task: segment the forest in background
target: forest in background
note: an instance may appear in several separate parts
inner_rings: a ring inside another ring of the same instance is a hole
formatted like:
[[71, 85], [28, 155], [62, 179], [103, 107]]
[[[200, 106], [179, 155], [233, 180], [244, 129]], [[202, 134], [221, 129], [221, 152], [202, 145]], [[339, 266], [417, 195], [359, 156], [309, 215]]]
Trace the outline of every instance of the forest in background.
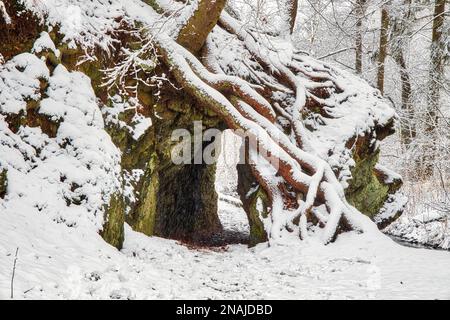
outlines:
[[[304, 51], [321, 60], [332, 62], [361, 76], [378, 89], [391, 101], [399, 116], [396, 134], [383, 142], [382, 161], [401, 174], [404, 180], [402, 190], [409, 199], [405, 214], [414, 216], [428, 213], [431, 219], [436, 218], [436, 212], [445, 217], [441, 223], [446, 226], [450, 212], [450, 25], [450, 2], [443, 0], [430, 1], [422, 0], [361, 0], [347, 1], [308, 0], [299, 2], [299, 7], [294, 42]], [[252, 10], [253, 14], [250, 19], [256, 19], [258, 10]]]

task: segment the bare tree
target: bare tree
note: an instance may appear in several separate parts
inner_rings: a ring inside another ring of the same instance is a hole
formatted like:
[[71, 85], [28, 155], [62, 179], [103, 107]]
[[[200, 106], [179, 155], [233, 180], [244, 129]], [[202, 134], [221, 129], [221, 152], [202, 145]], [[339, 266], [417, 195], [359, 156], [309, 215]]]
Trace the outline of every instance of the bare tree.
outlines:
[[433, 17], [432, 32], [430, 55], [429, 82], [426, 116], [425, 133], [428, 143], [425, 144], [422, 156], [422, 171], [424, 176], [428, 176], [432, 174], [435, 166], [434, 161], [436, 157], [436, 149], [435, 142], [437, 138], [437, 128], [439, 123], [440, 111], [440, 99], [441, 87], [443, 86], [444, 64], [444, 55], [445, 45], [443, 41], [443, 31], [445, 8], [446, 0], [435, 0]]
[[366, 8], [366, 0], [359, 0], [355, 2], [355, 10], [357, 18], [356, 26], [355, 47], [355, 69], [357, 74], [361, 74], [362, 72], [363, 47], [363, 29], [362, 31], [364, 15]]
[[292, 34], [295, 27], [298, 8], [298, 0], [275, 0], [278, 7], [278, 13], [281, 19], [281, 30], [280, 30], [282, 34]]
[[208, 35], [216, 24], [222, 11], [226, 4], [226, 0], [199, 0], [198, 6], [193, 15], [188, 20], [181, 30], [178, 36], [177, 42], [193, 53], [197, 53], [202, 47]]
[[413, 20], [412, 4], [410, 0], [404, 0], [396, 11], [397, 15], [390, 15], [389, 18], [391, 26], [391, 33], [389, 41], [390, 54], [398, 66], [400, 75], [401, 85], [401, 110], [400, 133], [401, 141], [404, 146], [408, 147], [412, 141], [416, 136], [416, 130], [414, 120], [414, 116], [415, 112], [412, 99], [412, 90], [411, 77], [407, 66], [405, 49], [410, 37], [410, 26]]
[[431, 54], [429, 76], [429, 89], [428, 104], [429, 108], [428, 131], [430, 132], [434, 130], [437, 125], [438, 119], [438, 113], [440, 109], [440, 87], [442, 86], [444, 67], [444, 46], [442, 29], [444, 22], [445, 5], [446, 1], [444, 0], [435, 0], [434, 10], [432, 32]]
[[289, 11], [290, 11], [289, 18], [290, 33], [292, 34], [294, 30], [296, 22], [297, 13], [298, 7], [298, 0], [290, 0], [289, 3], [290, 4]]
[[384, 87], [385, 67], [385, 62], [387, 55], [388, 40], [389, 20], [389, 15], [387, 6], [386, 4], [382, 6], [381, 13], [381, 26], [380, 33], [378, 54], [377, 65], [378, 70], [377, 73], [377, 86], [380, 91], [383, 95], [384, 91]]

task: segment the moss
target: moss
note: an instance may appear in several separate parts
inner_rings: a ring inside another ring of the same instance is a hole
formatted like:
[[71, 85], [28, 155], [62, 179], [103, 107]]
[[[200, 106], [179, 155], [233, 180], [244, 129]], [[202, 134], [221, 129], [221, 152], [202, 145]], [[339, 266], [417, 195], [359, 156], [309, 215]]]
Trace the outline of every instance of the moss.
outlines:
[[154, 159], [155, 145], [157, 143], [154, 132], [152, 126], [137, 142], [128, 134], [127, 143], [126, 147], [122, 156], [122, 167], [127, 170], [138, 169], [146, 170], [148, 166], [152, 166], [151, 164]]
[[[203, 165], [200, 175], [200, 184], [196, 190], [193, 190], [194, 193], [199, 192], [200, 196], [203, 213], [198, 220], [197, 218], [194, 229], [200, 233], [206, 234], [206, 236], [210, 236], [214, 233], [219, 231], [222, 227], [217, 214], [218, 210], [218, 197], [214, 187], [216, 178], [216, 165]], [[195, 200], [195, 193], [192, 198]]]
[[189, 113], [191, 110], [191, 105], [183, 101], [177, 100], [170, 100], [172, 101], [168, 101], [167, 106], [170, 110], [181, 113]]
[[128, 143], [129, 139], [130, 139], [128, 131], [124, 128], [120, 128], [119, 126], [109, 124], [105, 126], [105, 131], [109, 134], [114, 144], [123, 152], [126, 150]]
[[[264, 228], [264, 225], [260, 217], [265, 218], [268, 216], [268, 204], [270, 203], [266, 193], [261, 187], [257, 187], [259, 188], [249, 197], [249, 207], [247, 211], [246, 211], [249, 222], [250, 228], [249, 247], [254, 246], [259, 243], [266, 242], [268, 238], [267, 234]], [[259, 208], [262, 205], [262, 213]]]
[[377, 178], [371, 175], [369, 182], [361, 188], [350, 194], [347, 193], [347, 198], [348, 202], [354, 206], [360, 211], [366, 215], [372, 218], [377, 214], [384, 204], [388, 196], [389, 187], [380, 183]]
[[139, 91], [138, 92], [138, 97], [141, 103], [147, 106], [153, 106], [154, 102], [154, 98], [151, 92], [143, 91], [145, 90], [141, 90]]
[[122, 247], [124, 239], [124, 231], [125, 211], [123, 198], [121, 194], [114, 194], [111, 198], [110, 202], [105, 211], [105, 219], [106, 221], [100, 234], [106, 242], [110, 244], [120, 250]]
[[[270, 201], [266, 193], [263, 188], [259, 186], [255, 178], [252, 173], [251, 167], [247, 164], [237, 164], [238, 182], [238, 192], [248, 219], [250, 228], [249, 246], [253, 246], [259, 243], [265, 242], [268, 240], [268, 236], [265, 230], [261, 217], [265, 218], [268, 214], [268, 208], [270, 205]], [[262, 212], [258, 211], [262, 206]]]
[[158, 158], [154, 152], [150, 157], [150, 159], [146, 171], [139, 184], [136, 194], [138, 198], [138, 202], [132, 214], [130, 214], [130, 223], [136, 231], [138, 231], [150, 236], [155, 234], [155, 225], [158, 187], [159, 185], [158, 175], [156, 171]]
[[1, 171], [0, 169], [0, 198], [2, 198], [3, 199], [6, 194], [7, 190], [7, 171], [6, 169], [2, 169]]
[[389, 192], [390, 186], [379, 180], [374, 168], [379, 159], [379, 151], [369, 152], [365, 149], [354, 152], [355, 166], [351, 169], [352, 177], [349, 183], [349, 186], [346, 190], [346, 196], [349, 203], [356, 207], [359, 211], [372, 218], [377, 214], [389, 196]]

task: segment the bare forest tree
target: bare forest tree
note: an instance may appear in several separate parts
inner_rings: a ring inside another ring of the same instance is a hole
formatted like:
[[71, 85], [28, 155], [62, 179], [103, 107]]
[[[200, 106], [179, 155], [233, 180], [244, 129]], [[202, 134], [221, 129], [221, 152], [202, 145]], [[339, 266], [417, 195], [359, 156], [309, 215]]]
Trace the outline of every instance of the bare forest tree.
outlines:
[[[426, 131], [428, 138], [432, 141], [436, 141], [437, 128], [439, 124], [439, 120], [442, 112], [440, 103], [441, 99], [441, 87], [443, 87], [444, 75], [444, 57], [445, 47], [443, 30], [444, 24], [444, 19], [446, 0], [435, 0], [433, 18], [430, 59], [429, 78], [429, 82], [428, 105]], [[433, 173], [435, 156], [437, 151], [433, 143], [430, 143], [428, 148], [425, 148], [423, 160], [423, 171], [425, 175], [429, 175]]]
[[363, 66], [362, 64], [363, 58], [363, 26], [364, 16], [366, 9], [366, 0], [359, 0], [355, 2], [355, 10], [357, 18], [356, 26], [355, 47], [355, 70], [357, 74], [361, 74]]
[[378, 64], [377, 77], [377, 86], [381, 93], [384, 93], [385, 68], [385, 64], [387, 55], [388, 43], [389, 21], [389, 15], [387, 5], [383, 5], [381, 9], [381, 24], [379, 44], [377, 63]]

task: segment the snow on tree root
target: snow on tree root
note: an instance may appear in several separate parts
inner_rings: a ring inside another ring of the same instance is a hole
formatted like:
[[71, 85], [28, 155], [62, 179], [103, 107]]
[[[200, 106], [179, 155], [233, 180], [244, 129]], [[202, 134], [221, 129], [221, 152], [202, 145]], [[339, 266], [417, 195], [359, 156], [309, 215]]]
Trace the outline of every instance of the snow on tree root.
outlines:
[[[262, 169], [256, 165], [257, 177], [268, 193], [274, 205], [271, 214], [272, 220], [271, 227], [268, 233], [273, 238], [278, 238], [280, 229], [293, 225], [292, 221], [300, 215], [300, 227], [304, 233], [303, 237], [307, 238], [306, 223], [306, 211], [310, 211], [314, 201], [318, 199], [317, 194], [319, 190], [323, 193], [323, 201], [327, 205], [329, 214], [323, 236], [324, 243], [330, 242], [336, 234], [341, 218], [345, 217], [353, 228], [364, 231], [366, 226], [351, 214], [354, 209], [345, 201], [343, 189], [336, 178], [330, 166], [323, 160], [298, 148], [269, 120], [243, 101], [234, 104], [223, 94], [214, 88], [209, 86], [207, 82], [214, 83], [216, 79], [199, 63], [192, 63], [194, 57], [186, 54], [185, 50], [168, 37], [153, 34], [153, 39], [164, 61], [171, 69], [178, 82], [202, 103], [207, 105], [220, 115], [229, 126], [234, 129], [242, 129], [250, 133], [260, 146], [269, 154], [278, 158], [280, 165], [278, 172], [298, 193], [306, 194], [306, 201], [299, 200], [298, 207], [293, 213], [279, 205], [280, 199], [279, 186], [274, 184], [267, 175], [263, 178], [261, 173]], [[305, 167], [313, 173], [309, 174], [305, 173]], [[202, 78], [208, 79], [205, 83]]]

